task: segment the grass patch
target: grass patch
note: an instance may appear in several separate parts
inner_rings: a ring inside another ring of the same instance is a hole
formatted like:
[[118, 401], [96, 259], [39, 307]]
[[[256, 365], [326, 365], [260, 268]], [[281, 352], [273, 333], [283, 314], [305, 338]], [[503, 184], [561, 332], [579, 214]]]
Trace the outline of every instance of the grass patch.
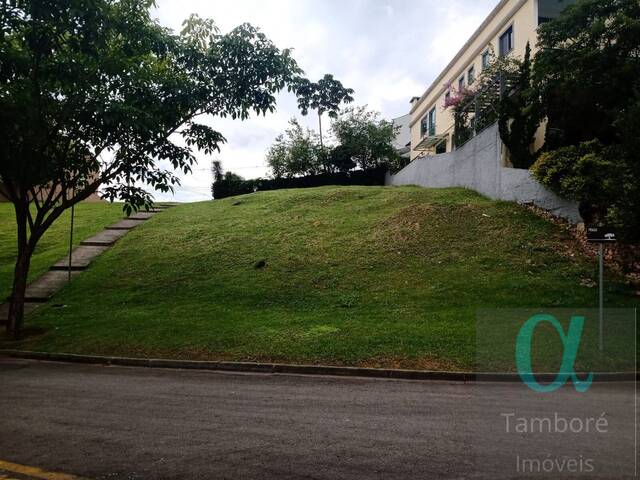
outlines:
[[[467, 189], [430, 190], [413, 187], [323, 187], [319, 188], [262, 192], [231, 199], [182, 205], [161, 213], [130, 233], [59, 294], [53, 302], [66, 308], [41, 308], [27, 322], [47, 332], [12, 346], [37, 350], [94, 354], [335, 364], [427, 368], [473, 368], [475, 347], [475, 321], [477, 309], [504, 308], [595, 307], [597, 290], [580, 285], [581, 279], [595, 279], [595, 261], [567, 254], [567, 233], [513, 203], [491, 201]], [[619, 307], [635, 306], [637, 301], [622, 283], [607, 283], [607, 304]]]
[[[70, 210], [67, 210], [52, 226], [41, 239], [32, 258], [29, 280], [33, 280], [45, 272], [56, 262], [68, 254], [70, 219]], [[14, 208], [10, 202], [0, 203], [0, 303], [11, 294], [17, 246]], [[78, 245], [83, 240], [99, 232], [106, 226], [123, 217], [122, 205], [98, 202], [93, 203], [85, 202], [77, 205], [75, 209], [74, 232], [74, 246]]]

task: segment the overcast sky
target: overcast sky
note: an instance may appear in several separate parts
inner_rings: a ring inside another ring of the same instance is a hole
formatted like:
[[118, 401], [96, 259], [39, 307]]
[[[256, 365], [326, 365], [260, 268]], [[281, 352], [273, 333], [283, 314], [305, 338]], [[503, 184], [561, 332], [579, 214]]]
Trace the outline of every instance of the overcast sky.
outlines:
[[[355, 90], [355, 105], [367, 105], [389, 119], [408, 113], [410, 97], [421, 95], [493, 8], [498, 0], [158, 0], [155, 15], [162, 24], [179, 31], [183, 20], [191, 13], [213, 18], [223, 33], [244, 22], [248, 22], [260, 28], [280, 48], [293, 48], [294, 56], [312, 82], [330, 72], [345, 85]], [[303, 120], [296, 107], [295, 98], [290, 94], [280, 94], [276, 113], [241, 121], [213, 118], [210, 123], [227, 138], [227, 143], [213, 156], [197, 154], [199, 162], [192, 175], [184, 177], [173, 199], [180, 201], [206, 200], [210, 198], [210, 165], [213, 158], [221, 160], [225, 169], [249, 178], [268, 175], [264, 155], [275, 137], [285, 129], [290, 118], [297, 117], [310, 127], [317, 130], [317, 118], [312, 112]], [[156, 198], [165, 200], [171, 198], [157, 193]]]

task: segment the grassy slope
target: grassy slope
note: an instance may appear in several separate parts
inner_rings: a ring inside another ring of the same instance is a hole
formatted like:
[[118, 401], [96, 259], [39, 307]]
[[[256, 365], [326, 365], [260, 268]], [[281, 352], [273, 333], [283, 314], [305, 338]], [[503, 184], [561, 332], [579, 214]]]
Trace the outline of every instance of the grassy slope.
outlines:
[[[48, 268], [68, 253], [70, 218], [70, 211], [66, 211], [62, 217], [55, 222], [40, 241], [32, 260], [30, 272], [30, 280], [36, 278], [49, 269]], [[15, 216], [12, 204], [8, 203], [0, 203], [0, 304], [10, 293], [13, 280], [13, 273], [16, 251]], [[105, 203], [81, 203], [76, 208], [74, 227], [74, 245], [78, 244], [84, 239], [100, 231], [106, 226], [116, 221], [123, 216], [122, 205]]]
[[[325, 187], [316, 189], [263, 192], [242, 197], [180, 206], [159, 215], [129, 234], [54, 300], [65, 308], [47, 307], [36, 313], [29, 324], [47, 329], [46, 334], [26, 340], [21, 347], [82, 353], [160, 356], [434, 368], [469, 368], [473, 362], [475, 310], [484, 307], [520, 307], [595, 306], [596, 290], [580, 286], [580, 279], [594, 277], [594, 261], [562, 254], [565, 236], [557, 227], [510, 203], [491, 201], [463, 189], [429, 190], [411, 187]], [[633, 306], [635, 300], [621, 284], [610, 283], [607, 296], [610, 305]], [[266, 260], [265, 268], [254, 269], [255, 262]]]

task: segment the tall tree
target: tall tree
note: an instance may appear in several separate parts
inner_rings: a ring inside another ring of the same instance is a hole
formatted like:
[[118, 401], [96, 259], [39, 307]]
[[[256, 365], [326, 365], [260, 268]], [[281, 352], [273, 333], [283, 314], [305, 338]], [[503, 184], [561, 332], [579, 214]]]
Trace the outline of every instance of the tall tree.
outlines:
[[0, 148], [0, 182], [15, 211], [18, 248], [8, 322], [8, 333], [18, 337], [23, 320], [25, 291], [31, 257], [39, 240], [64, 211], [101, 189], [107, 198], [125, 201], [126, 212], [151, 205], [153, 197], [137, 184], [146, 184], [159, 191], [169, 191], [179, 182], [172, 170], [163, 169], [159, 160], [168, 160], [173, 169], [188, 172], [195, 161], [194, 148], [211, 154], [225, 140], [222, 134], [197, 121], [201, 114], [246, 119], [251, 111], [265, 113], [274, 109], [276, 92], [292, 85], [301, 72], [287, 50], [280, 51], [257, 29], [245, 23], [226, 34], [220, 34], [212, 21], [190, 16], [179, 36], [157, 24], [149, 14], [154, 0], [28, 0], [0, 2]]
[[318, 143], [318, 136], [309, 129], [304, 129], [294, 117], [289, 122], [289, 126], [284, 133], [278, 136], [267, 153], [266, 160], [274, 178], [289, 178], [300, 176], [317, 174], [326, 170], [323, 160], [322, 149]]
[[350, 88], [345, 88], [340, 81], [336, 80], [331, 74], [327, 74], [316, 83], [312, 82], [307, 79], [301, 79], [297, 85], [296, 92], [298, 99], [298, 105], [303, 115], [307, 114], [309, 109], [316, 110], [318, 114], [320, 141], [320, 146], [323, 147], [322, 126], [322, 115], [326, 112], [332, 118], [337, 118], [342, 103], [349, 103], [353, 101], [352, 95], [355, 91]]
[[640, 2], [636, 0], [580, 0], [565, 10], [560, 17], [541, 26], [539, 32], [539, 51], [535, 58], [534, 69], [536, 82], [542, 101], [543, 114], [548, 117], [545, 151], [531, 169], [539, 180], [560, 195], [579, 200], [584, 221], [596, 223], [607, 223], [618, 228], [622, 238], [630, 242], [640, 242], [640, 156], [638, 152], [640, 132]]
[[509, 152], [512, 164], [516, 168], [528, 169], [535, 162], [535, 153], [531, 151], [535, 136], [541, 122], [540, 103], [538, 91], [532, 87], [531, 58], [531, 50], [530, 45], [527, 41], [524, 59], [518, 63], [515, 85], [511, 91], [502, 96], [499, 103], [498, 112], [498, 122], [500, 135]]
[[616, 120], [640, 92], [640, 3], [636, 0], [580, 0], [567, 8], [559, 18], [539, 26], [539, 50], [535, 57], [534, 70], [544, 109], [542, 113], [548, 118], [545, 148], [551, 150], [568, 145], [577, 145], [581, 142], [598, 139], [605, 144], [613, 143], [619, 135], [615, 125]]
[[403, 166], [401, 158], [392, 144], [398, 132], [399, 127], [394, 126], [392, 122], [381, 119], [378, 112], [368, 110], [364, 107], [347, 108], [333, 123], [332, 131], [341, 148], [338, 153], [342, 156], [341, 163], [345, 162], [344, 155], [348, 154], [357, 167], [363, 170], [375, 168], [385, 165], [393, 170], [397, 170]]

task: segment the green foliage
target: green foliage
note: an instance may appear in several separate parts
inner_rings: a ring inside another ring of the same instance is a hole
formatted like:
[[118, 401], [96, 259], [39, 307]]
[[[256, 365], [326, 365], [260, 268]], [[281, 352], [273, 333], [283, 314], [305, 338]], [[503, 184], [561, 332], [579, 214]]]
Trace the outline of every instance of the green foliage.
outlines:
[[[169, 160], [173, 168], [188, 172], [195, 160], [191, 147], [211, 153], [225, 140], [220, 133], [194, 120], [200, 113], [246, 119], [251, 110], [261, 113], [274, 110], [275, 93], [290, 84], [299, 71], [288, 50], [280, 51], [260, 32], [246, 23], [223, 35], [218, 33], [213, 21], [192, 16], [185, 23], [181, 34], [177, 36], [150, 18], [150, 0], [97, 0], [88, 13], [82, 0], [64, 0], [59, 2], [20, 2], [3, 16], [3, 34], [0, 43], [0, 120], [11, 127], [0, 132], [0, 172], [11, 199], [21, 200], [30, 189], [36, 190], [45, 185], [66, 186], [54, 200], [66, 206], [104, 186], [106, 197], [127, 201], [133, 208], [150, 204], [150, 195], [132, 181], [143, 182], [160, 191], [169, 191], [178, 180], [171, 172], [158, 167], [157, 159]], [[184, 145], [175, 144], [170, 137], [174, 133], [184, 140]], [[70, 195], [69, 189], [76, 189], [75, 197]]]
[[391, 122], [381, 119], [378, 112], [367, 110], [365, 106], [347, 109], [336, 118], [332, 125], [332, 133], [338, 144], [332, 148], [323, 147], [319, 142], [318, 135], [309, 129], [305, 129], [294, 119], [290, 120], [290, 126], [283, 134], [278, 136], [268, 152], [267, 161], [274, 178], [290, 178], [340, 172], [345, 173], [357, 168], [364, 171], [385, 167], [396, 171], [404, 166], [392, 143], [399, 129]]
[[[101, 189], [106, 198], [124, 200], [126, 212], [152, 204], [152, 197], [140, 184], [168, 193], [178, 181], [174, 171], [190, 172], [196, 148], [210, 154], [225, 140], [222, 134], [196, 120], [205, 115], [246, 119], [251, 112], [264, 113], [275, 110], [275, 94], [285, 88], [292, 89], [301, 72], [288, 49], [280, 51], [265, 35], [247, 23], [221, 35], [212, 21], [191, 16], [178, 36], [151, 19], [152, 0], [59, 0], [55, 1], [25, 0], [18, 2], [2, 2], [0, 21], [0, 126], [0, 177], [6, 194], [15, 207], [18, 230], [18, 258], [9, 326], [15, 332], [19, 326], [24, 290], [30, 257], [40, 237], [65, 210]], [[159, 160], [167, 161], [172, 169], [164, 169]]]
[[[621, 180], [621, 165], [614, 149], [610, 147], [604, 147], [597, 139], [589, 142], [584, 142], [577, 146], [572, 145], [548, 152], [543, 153], [531, 168], [534, 175], [539, 181], [550, 188], [564, 198], [572, 199], [579, 202], [581, 216], [589, 224], [603, 223], [606, 219], [608, 207], [614, 203], [617, 197]], [[593, 203], [594, 198], [599, 201]]]
[[397, 133], [398, 127], [394, 126], [392, 122], [381, 119], [378, 112], [368, 110], [364, 107], [356, 107], [347, 109], [335, 119], [332, 125], [332, 131], [335, 138], [342, 149], [338, 153], [342, 158], [342, 162], [346, 164], [344, 156], [348, 154], [357, 167], [364, 170], [386, 166], [392, 170], [400, 170], [402, 161], [392, 143]]
[[606, 222], [618, 227], [622, 237], [629, 242], [640, 242], [640, 140], [640, 4], [635, 0], [580, 0], [570, 7], [557, 19], [541, 26], [539, 32], [539, 51], [535, 59], [534, 72], [542, 103], [542, 112], [548, 119], [545, 149], [551, 151], [534, 165], [534, 172], [539, 179], [558, 194], [579, 200], [585, 222]]
[[540, 100], [537, 90], [532, 86], [531, 61], [531, 54], [530, 43], [526, 44], [525, 58], [519, 62], [515, 84], [500, 98], [498, 120], [500, 136], [502, 141], [509, 151], [511, 163], [516, 168], [528, 169], [535, 160], [535, 154], [532, 150], [532, 145], [534, 141], [536, 132], [541, 122], [540, 107]]
[[620, 136], [615, 121], [640, 94], [640, 3], [636, 0], [579, 0], [568, 8], [559, 18], [539, 26], [539, 50], [535, 59], [534, 71], [542, 99], [543, 113], [548, 119], [546, 146], [549, 150], [597, 138], [605, 144], [615, 143]]
[[254, 191], [253, 184], [247, 186], [247, 181], [242, 177], [232, 172], [224, 172], [220, 161], [212, 161], [212, 172], [214, 181], [211, 186], [212, 197], [216, 199], [223, 198], [234, 195], [249, 193]]
[[268, 151], [266, 159], [274, 177], [278, 178], [285, 177], [290, 178], [295, 176], [312, 175], [319, 173], [327, 169], [324, 163], [324, 156], [316, 134], [309, 129], [304, 129], [295, 118], [290, 120], [289, 127], [284, 134], [279, 135]]
[[331, 167], [340, 172], [347, 172], [355, 168], [356, 164], [353, 159], [354, 154], [350, 146], [346, 145], [338, 145], [330, 150], [329, 159], [329, 163]]
[[640, 241], [640, 112], [640, 96], [636, 96], [636, 101], [621, 113], [614, 125], [619, 132], [621, 142], [618, 149], [619, 155], [615, 160], [620, 166], [620, 180], [615, 200], [608, 211], [608, 218], [611, 223], [618, 226], [627, 241], [636, 243]]
[[509, 125], [513, 117], [520, 114], [517, 107], [521, 102], [507, 103], [509, 96], [516, 94], [518, 90], [513, 84], [515, 79], [527, 77], [519, 74], [524, 62], [512, 56], [496, 57], [491, 50], [489, 63], [475, 80], [472, 86], [467, 86], [459, 92], [455, 87], [449, 86], [449, 95], [445, 101], [444, 108], [452, 108], [454, 117], [454, 128], [453, 137], [454, 145], [461, 146], [475, 135], [502, 118], [506, 120], [506, 127], [501, 128], [507, 142], [514, 143], [518, 141], [515, 131], [511, 139]]
[[382, 168], [375, 169], [344, 171], [335, 171], [295, 177], [259, 178], [246, 180], [230, 172], [225, 174], [213, 183], [212, 188], [213, 197], [218, 200], [231, 196], [243, 195], [261, 191], [302, 188], [311, 188], [329, 185], [363, 185], [380, 186], [385, 184], [386, 169]]
[[349, 103], [353, 101], [353, 89], [344, 87], [341, 82], [336, 79], [331, 74], [327, 74], [317, 82], [312, 82], [307, 79], [301, 79], [297, 85], [296, 90], [296, 94], [298, 98], [298, 105], [303, 115], [307, 115], [309, 109], [316, 110], [320, 116], [326, 112], [332, 118], [336, 118], [339, 112], [341, 103]]
[[298, 105], [303, 115], [307, 115], [309, 109], [316, 110], [318, 114], [319, 126], [319, 133], [320, 145], [323, 146], [322, 129], [322, 117], [323, 113], [327, 112], [330, 118], [337, 118], [340, 109], [340, 105], [352, 102], [354, 90], [343, 86], [341, 82], [337, 80], [330, 74], [325, 74], [325, 76], [316, 83], [303, 78], [299, 79], [296, 88], [296, 94], [298, 98]]

